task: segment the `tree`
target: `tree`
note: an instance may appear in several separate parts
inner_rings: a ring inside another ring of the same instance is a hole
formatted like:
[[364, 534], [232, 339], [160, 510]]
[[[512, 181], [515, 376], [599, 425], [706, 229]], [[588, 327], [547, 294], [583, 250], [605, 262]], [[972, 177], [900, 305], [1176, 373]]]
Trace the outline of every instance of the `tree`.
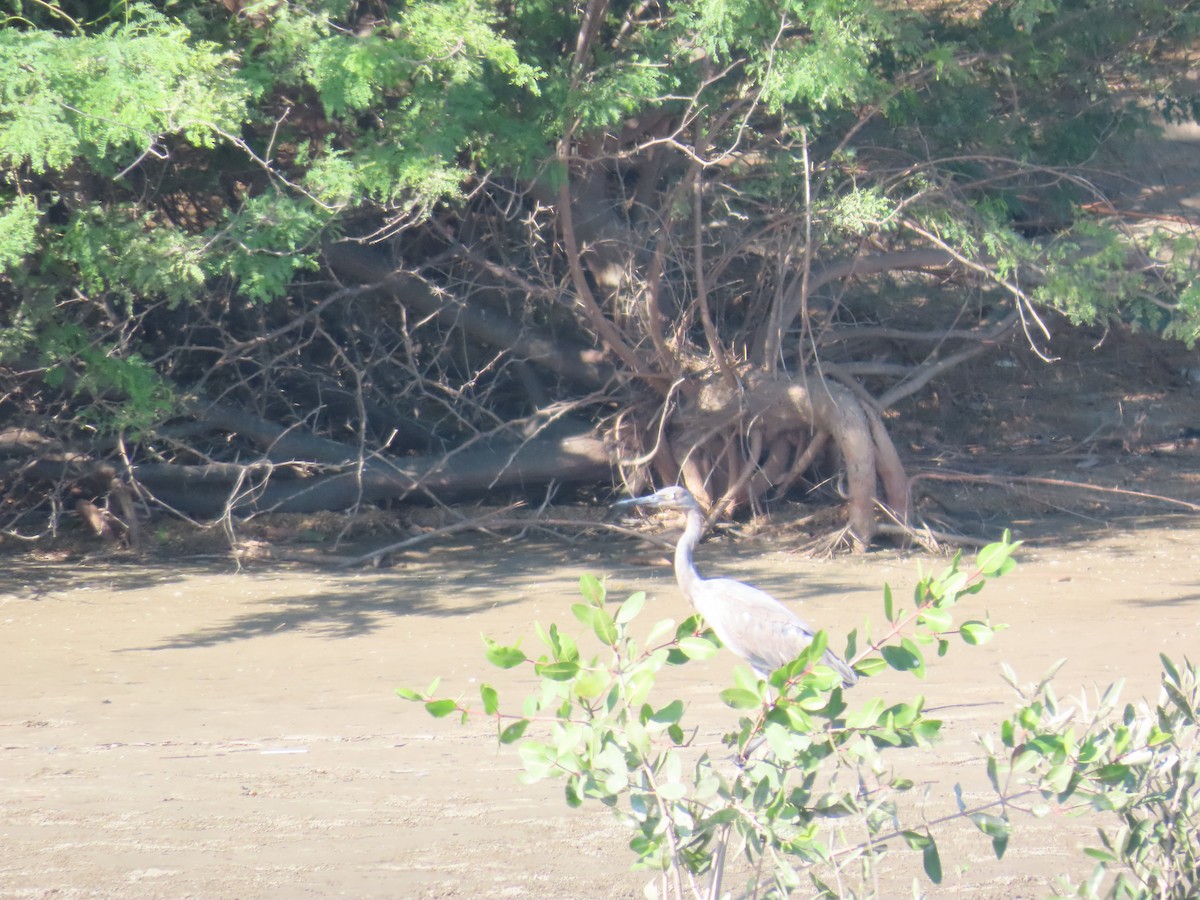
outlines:
[[[628, 483], [679, 480], [723, 514], [788, 492], [832, 454], [846, 475], [849, 537], [861, 547], [874, 537], [876, 493], [901, 521], [908, 516], [908, 482], [883, 414], [945, 372], [1017, 333], [1041, 349], [1047, 309], [1078, 322], [1121, 319], [1194, 341], [1200, 319], [1190, 237], [1162, 226], [1134, 232], [1088, 168], [1109, 143], [1147, 127], [1153, 114], [1191, 118], [1196, 98], [1178, 86], [1197, 17], [1185, 3], [1005, 2], [981, 8], [841, 0], [723, 3], [369, 2], [178, 2], [159, 13], [144, 4], [9, 4], [13, 14], [0, 38], [0, 122], [3, 405], [18, 424], [4, 477], [11, 498], [47, 477], [103, 472], [100, 487], [129, 484], [193, 514], [349, 505], [359, 500], [558, 479], [603, 481], [614, 464]], [[895, 326], [915, 304], [941, 311], [937, 329]], [[464, 452], [474, 479], [456, 476]]]

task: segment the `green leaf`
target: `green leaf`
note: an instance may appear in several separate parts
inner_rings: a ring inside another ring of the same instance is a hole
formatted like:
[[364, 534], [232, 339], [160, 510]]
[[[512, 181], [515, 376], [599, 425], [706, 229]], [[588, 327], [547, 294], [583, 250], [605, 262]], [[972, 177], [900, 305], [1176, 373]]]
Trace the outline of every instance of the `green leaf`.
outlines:
[[631, 595], [623, 602], [619, 608], [615, 618], [616, 623], [620, 625], [627, 624], [639, 615], [645, 605], [646, 595], [644, 591], [640, 591]]
[[907, 671], [919, 669], [922, 663], [919, 653], [914, 654], [913, 649], [903, 645], [899, 646], [891, 645], [881, 648], [881, 655], [888, 666], [897, 671]]
[[854, 670], [859, 674], [865, 677], [871, 677], [876, 676], [887, 668], [888, 664], [883, 658], [877, 657], [868, 657], [856, 661], [854, 665]]
[[484, 713], [487, 715], [494, 715], [498, 710], [499, 706], [498, 693], [494, 688], [487, 684], [483, 684], [480, 689]]
[[882, 698], [875, 697], [864, 706], [852, 712], [846, 716], [846, 727], [854, 729], [869, 728], [877, 723], [884, 710], [884, 702]]
[[1115, 707], [1124, 688], [1125, 680], [1126, 679], [1122, 678], [1117, 681], [1109, 685], [1102, 697], [1100, 703], [1101, 708]]
[[911, 850], [925, 850], [932, 842], [932, 838], [928, 835], [920, 832], [909, 830], [901, 832], [901, 836]]
[[923, 655], [912, 639], [906, 637], [901, 639], [901, 647], [909, 652], [916, 662], [912, 670], [916, 677], [921, 678], [925, 678], [926, 670]]
[[590, 606], [583, 604], [574, 604], [571, 608], [572, 612], [581, 623], [590, 627], [599, 639], [604, 643], [611, 646], [616, 642], [617, 636], [616, 628], [612, 618], [604, 608], [599, 606]]
[[1008, 543], [1008, 535], [1006, 531], [1004, 541], [990, 544], [981, 549], [976, 560], [977, 567], [983, 575], [996, 576], [1007, 574], [1015, 568], [1015, 562], [1010, 559], [1013, 552], [1020, 546], [1021, 542]]
[[650, 716], [650, 721], [656, 722], [662, 724], [670, 724], [679, 722], [684, 712], [684, 705], [682, 700], [676, 699]]
[[694, 614], [681, 622], [676, 629], [675, 636], [677, 640], [685, 636], [698, 635], [709, 633], [711, 630], [707, 628], [699, 614]]
[[829, 792], [821, 795], [811, 802], [811, 808], [816, 811], [819, 815], [831, 817], [842, 816], [852, 814], [859, 808], [852, 795]]
[[758, 694], [741, 688], [730, 688], [721, 691], [720, 698], [724, 703], [734, 709], [752, 709], [761, 706], [762, 702]]
[[576, 777], [570, 777], [565, 784], [565, 801], [568, 807], [574, 809], [582, 806], [583, 800], [580, 794]]
[[960, 814], [966, 812], [966, 805], [963, 798], [961, 785], [957, 783], [953, 786], [953, 791], [957, 809]]
[[950, 630], [953, 621], [951, 613], [947, 610], [937, 608], [933, 607], [929, 607], [921, 612], [918, 617], [918, 621], [924, 624], [934, 632], [938, 633]]
[[657, 792], [662, 799], [668, 801], [675, 801], [682, 800], [687, 794], [687, 786], [682, 782], [667, 782], [659, 785]]
[[1146, 741], [1148, 748], [1154, 748], [1174, 740], [1174, 734], [1161, 730], [1157, 724], [1152, 726], [1150, 733], [1147, 737]]
[[761, 680], [758, 675], [749, 668], [745, 666], [738, 665], [733, 668], [734, 686], [756, 693], [758, 692], [759, 687]]
[[940, 589], [942, 597], [939, 605], [953, 605], [956, 596], [966, 588], [969, 577], [967, 573], [962, 571], [954, 571], [940, 584]]
[[[656, 680], [656, 673], [648, 669], [642, 669], [637, 671], [629, 678], [626, 690], [626, 701], [630, 707], [636, 707], [641, 705], [654, 687]], [[619, 685], [614, 685], [616, 691]]]
[[693, 792], [693, 797], [697, 800], [708, 800], [716, 796], [721, 786], [721, 779], [710, 771], [706, 769], [702, 775], [698, 775]]
[[580, 577], [579, 588], [580, 594], [588, 603], [597, 608], [603, 607], [607, 595], [603, 584], [595, 575], [585, 574]]
[[414, 690], [402, 687], [396, 687], [396, 693], [400, 698], [411, 701], [422, 702], [426, 701], [426, 696]]
[[576, 678], [573, 689], [576, 696], [586, 700], [597, 698], [604, 694], [610, 683], [610, 676], [606, 671], [599, 669], [594, 669], [583, 672]]
[[659, 640], [672, 631], [675, 627], [675, 622], [669, 618], [664, 620], [660, 620], [653, 625], [646, 638], [646, 644], [651, 647]]
[[1007, 847], [1009, 836], [1006, 834], [1001, 836], [996, 836], [992, 838], [993, 850], [998, 861], [1002, 859]]
[[912, 725], [921, 714], [925, 702], [923, 697], [918, 696], [913, 703], [901, 703], [895, 704], [888, 709], [888, 713], [892, 718], [893, 724], [899, 727], [907, 727]]
[[812, 664], [807, 661], [817, 659], [824, 654], [828, 646], [828, 633], [823, 630], [818, 630], [809, 645], [798, 655], [797, 659], [806, 661], [805, 668]]
[[1102, 767], [1096, 773], [1096, 777], [1105, 784], [1112, 785], [1118, 785], [1125, 781], [1130, 775], [1130, 767], [1119, 763], [1113, 763]]
[[884, 610], [886, 622], [895, 623], [893, 599], [892, 592], [889, 584], [885, 583], [884, 590]]
[[561, 632], [556, 624], [551, 624], [548, 636], [548, 645], [552, 652], [555, 661], [579, 661], [579, 652], [575, 640], [570, 636]]
[[878, 745], [882, 745], [894, 747], [902, 746], [904, 742], [901, 736], [894, 729], [887, 727], [869, 732], [871, 739]]
[[932, 719], [923, 719], [912, 726], [912, 730], [914, 737], [920, 745], [927, 745], [932, 743], [938, 739], [942, 723], [940, 720]]
[[769, 722], [765, 728], [765, 736], [772, 753], [777, 760], [790, 760], [795, 754], [796, 748], [793, 742], [793, 732], [786, 728], [774, 722]]
[[606, 645], [613, 646], [617, 640], [617, 630], [614, 621], [607, 611], [603, 609], [597, 609], [595, 619], [592, 624], [593, 630], [599, 640]]
[[942, 866], [938, 849], [936, 844], [931, 837], [929, 844], [923, 851], [923, 867], [928, 878], [935, 884], [940, 884], [943, 876]]
[[456, 701], [448, 699], [436, 700], [425, 702], [425, 710], [432, 716], [436, 718], [441, 718], [447, 716], [456, 711], [458, 707]]
[[[553, 768], [556, 758], [554, 750], [545, 744], [534, 740], [527, 740], [518, 747], [518, 752], [526, 769], [527, 774], [533, 781], [547, 776]], [[512, 743], [516, 737], [509, 741], [504, 741], [508, 728], [501, 735], [501, 743]], [[519, 722], [510, 727], [514, 728], [522, 723]]]
[[1004, 818], [981, 812], [969, 814], [969, 818], [981, 832], [991, 838], [1006, 837], [1010, 834], [1011, 828], [1010, 823]]
[[689, 636], [679, 639], [679, 650], [691, 660], [704, 660], [714, 657], [720, 649], [706, 638], [694, 636]]
[[793, 731], [801, 733], [809, 733], [813, 731], [815, 726], [812, 719], [805, 711], [795, 704], [788, 704], [785, 709], [789, 725]]
[[488, 661], [495, 666], [502, 669], [510, 669], [526, 661], [527, 657], [517, 646], [509, 647], [500, 645], [485, 637], [486, 648], [485, 655]]
[[529, 721], [525, 719], [519, 719], [506, 727], [499, 733], [499, 742], [503, 745], [509, 745], [520, 739], [524, 734], [529, 725]]
[[1034, 749], [1028, 749], [1029, 745], [1025, 745], [1027, 749], [1024, 749], [1019, 752], [1015, 753], [1010, 764], [1011, 771], [1019, 773], [1031, 770], [1040, 763], [1043, 758], [1042, 754]]
[[690, 659], [677, 647], [671, 647], [668, 652], [666, 659], [667, 665], [674, 666], [682, 665], [687, 663]]
[[1169, 678], [1175, 685], [1179, 685], [1180, 681], [1180, 675], [1178, 669], [1170, 658], [1165, 653], [1160, 653], [1159, 658], [1164, 670]]
[[540, 676], [555, 681], [568, 681], [575, 677], [579, 670], [579, 664], [573, 661], [562, 661], [552, 663], [535, 665], [535, 672]]
[[578, 603], [571, 606], [571, 611], [578, 621], [590, 628], [593, 628], [597, 610], [594, 606], [587, 605], [587, 604]]
[[973, 646], [985, 644], [991, 640], [994, 635], [993, 629], [985, 623], [977, 620], [962, 622], [960, 629], [960, 634], [965, 643]]

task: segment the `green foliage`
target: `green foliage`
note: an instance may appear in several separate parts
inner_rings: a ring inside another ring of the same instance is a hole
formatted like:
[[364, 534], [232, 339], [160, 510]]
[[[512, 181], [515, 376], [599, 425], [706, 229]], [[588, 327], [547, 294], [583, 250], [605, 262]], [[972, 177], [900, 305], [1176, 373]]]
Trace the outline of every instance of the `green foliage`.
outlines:
[[[131, 201], [109, 202], [109, 191], [96, 188], [146, 159], [162, 159], [171, 147], [190, 146], [208, 152], [247, 119], [248, 90], [229, 75], [233, 57], [214, 43], [195, 39], [187, 27], [144, 4], [125, 6], [123, 16], [89, 33], [78, 21], [66, 33], [32, 28], [0, 29], [0, 199], [6, 205], [0, 219], [0, 287], [17, 294], [0, 323], [0, 352], [9, 358], [32, 350], [44, 365], [44, 382], [72, 398], [77, 424], [87, 430], [118, 431], [144, 429], [172, 410], [172, 392], [159, 373], [124, 341], [107, 342], [95, 321], [132, 313], [145, 300], [191, 301], [205, 289], [205, 241], [170, 227], [150, 210]], [[120, 322], [111, 322], [114, 335], [121, 332]], [[74, 21], [62, 14], [56, 24]]]
[[213, 148], [221, 131], [236, 130], [246, 115], [247, 93], [224, 75], [232, 59], [213, 43], [195, 41], [187, 29], [144, 4], [131, 7], [129, 18], [94, 35], [61, 36], [48, 31], [0, 29], [0, 163], [12, 167], [27, 165], [34, 173], [62, 170], [79, 158], [111, 174], [170, 134], [198, 146]]
[[[103, 407], [116, 415], [105, 427], [143, 426], [166, 408], [167, 389], [128, 345], [88, 345], [89, 356], [66, 357], [77, 342], [63, 338], [97, 317], [120, 311], [133, 318], [137, 305], [166, 299], [171, 304], [208, 302], [214, 285], [231, 286], [250, 301], [281, 299], [303, 273], [315, 270], [323, 236], [336, 227], [336, 213], [368, 202], [425, 208], [458, 194], [477, 163], [494, 164], [504, 157], [493, 111], [518, 97], [537, 98], [540, 72], [520, 60], [512, 42], [500, 35], [496, 13], [476, 2], [416, 3], [387, 28], [359, 38], [338, 25], [350, 4], [270, 5], [266, 20], [254, 6], [222, 28], [184, 3], [174, 19], [146, 4], [119, 4], [121, 15], [96, 23], [74, 20], [60, 11], [50, 26], [0, 30], [0, 272], [18, 300], [0, 329], [0, 344], [9, 356], [33, 348], [58, 372], [77, 369], [88, 377], [63, 380], [75, 397], [128, 394], [129, 410], [91, 404], [83, 422]], [[306, 91], [316, 91], [330, 126], [313, 134], [292, 130], [278, 108], [307, 103]], [[248, 158], [269, 177], [271, 187], [253, 187], [253, 177], [231, 185], [225, 172], [243, 169]], [[155, 174], [161, 203], [146, 202], [143, 173], [170, 158], [171, 168]], [[529, 133], [541, 143], [540, 128], [513, 134], [515, 155], [528, 159]], [[54, 295], [73, 301], [53, 313], [42, 304]], [[274, 155], [282, 145], [292, 165], [289, 171]], [[370, 109], [374, 127], [364, 127], [363, 114]]]
[[161, 297], [174, 304], [187, 301], [205, 287], [205, 242], [201, 238], [158, 226], [145, 213], [134, 207], [119, 208], [94, 205], [80, 210], [61, 232], [56, 248], [56, 266], [70, 267], [74, 272], [78, 289], [83, 293], [109, 296], [122, 301], [122, 307], [131, 310], [135, 302], [146, 297]]
[[[939, 247], [1011, 304], [1052, 306], [1076, 324], [1119, 319], [1193, 342], [1200, 334], [1195, 248], [1176, 231], [1132, 232], [1098, 210], [1090, 184], [1070, 167], [1092, 162], [1106, 144], [1145, 129], [1153, 110], [1178, 119], [1199, 105], [1180, 73], [1200, 20], [1191, 6], [1156, 0], [1023, 0], [1001, 4], [883, 4], [861, 0], [706, 0], [694, 3], [605, 4], [596, 22], [583, 22], [586, 6], [535, 0], [424, 0], [402, 4], [253, 2], [236, 15], [208, 0], [150, 3], [14, 3], [0, 44], [0, 353], [38, 353], [56, 366], [95, 372], [120, 360], [142, 372], [141, 315], [158, 304], [199, 309], [191, 322], [222, 320], [228, 309], [278, 304], [260, 317], [292, 315], [317, 292], [322, 249], [331, 238], [393, 235], [407, 229], [402, 261], [450, 295], [478, 279], [449, 248], [460, 241], [498, 284], [496, 302], [535, 329], [550, 321], [564, 338], [592, 340], [594, 323], [578, 326], [559, 241], [546, 237], [561, 224], [545, 198], [561, 185], [577, 192], [577, 223], [611, 221], [600, 230], [630, 280], [659, 271], [664, 296], [689, 298], [697, 281], [688, 256], [699, 246], [716, 266], [705, 288], [722, 342], [755, 359], [761, 317], [800, 258], [834, 264], [860, 252]], [[96, 359], [68, 359], [57, 329], [91, 328], [107, 323], [91, 344]], [[142, 382], [102, 376], [94, 396], [135, 388], [147, 413], [161, 407]], [[631, 346], [650, 346], [638, 317], [613, 317]], [[690, 231], [689, 184], [700, 185], [699, 235]], [[923, 672], [909, 648], [897, 645], [890, 661]], [[688, 312], [669, 325], [684, 339], [699, 320]], [[963, 637], [986, 640], [987, 629], [969, 626]], [[464, 371], [460, 360], [428, 371]]]
[[846, 108], [875, 99], [884, 88], [875, 62], [881, 44], [893, 38], [896, 24], [881, 11], [878, 4], [851, 0], [836, 2], [822, 1], [787, 4], [784, 22], [802, 23], [808, 34], [805, 41], [784, 41], [761, 73], [756, 73], [762, 82], [767, 108], [774, 112], [798, 105], [816, 110]]
[[[364, 35], [349, 34], [336, 20], [344, 12], [338, 4], [287, 5], [248, 32], [245, 77], [262, 92], [285, 90], [301, 102], [307, 91], [314, 91], [338, 140], [326, 143], [302, 136], [316, 194], [349, 206], [368, 200], [384, 205], [428, 207], [436, 202], [457, 197], [477, 165], [524, 165], [531, 154], [545, 152], [541, 125], [521, 114], [522, 109], [537, 117], [542, 70], [521, 59], [512, 40], [503, 35], [497, 12], [473, 0], [415, 3], [397, 12], [393, 21]], [[497, 118], [496, 109], [511, 109], [514, 115]]]
[[102, 346], [97, 346], [80, 326], [68, 324], [44, 327], [36, 339], [42, 363], [46, 367], [45, 382], [52, 387], [67, 387], [71, 395], [84, 401], [77, 414], [80, 422], [104, 432], [143, 431], [173, 411], [175, 399], [170, 388], [150, 365], [136, 353], [118, 357]]
[[36, 229], [40, 215], [35, 200], [26, 196], [15, 197], [12, 203], [0, 211], [0, 274], [14, 267], [25, 257], [33, 252], [36, 246]]
[[1101, 847], [1085, 851], [1099, 863], [1083, 883], [1065, 885], [1075, 896], [1116, 898], [1194, 898], [1200, 888], [1200, 705], [1200, 668], [1187, 661], [1182, 668], [1162, 655], [1161, 695], [1155, 708], [1118, 705], [1122, 681], [1108, 687], [1092, 710], [1084, 699], [1076, 706], [1060, 703], [1046, 678], [1031, 691], [1021, 691], [1010, 671], [1007, 676], [1024, 700], [1013, 717], [1001, 724], [999, 747], [988, 741], [989, 771], [998, 790], [1023, 787], [1041, 800], [1032, 810], [1039, 816], [1055, 809], [1093, 808], [1118, 821], [1117, 829], [1099, 828]]
[[[538, 656], [485, 639], [488, 662], [505, 669], [529, 665], [541, 686], [515, 713], [507, 711], [493, 685], [482, 686], [479, 706], [401, 687], [399, 697], [424, 704], [432, 716], [493, 717], [500, 744], [515, 744], [524, 768], [523, 781], [563, 778], [568, 806], [598, 800], [630, 827], [634, 867], [665, 874], [670, 895], [682, 897], [684, 878], [710, 877], [717, 897], [727, 853], [743, 853], [756, 875], [748, 890], [785, 894], [798, 886], [805, 870], [820, 890], [822, 873], [832, 866], [842, 879], [851, 863], [869, 880], [876, 849], [897, 836], [921, 854], [928, 878], [940, 882], [943, 867], [935, 838], [928, 827], [897, 829], [898, 799], [914, 782], [896, 775], [884, 755], [897, 748], [924, 748], [937, 739], [941, 722], [924, 714], [924, 697], [893, 704], [869, 695], [866, 685], [845, 693], [838, 674], [817, 664], [828, 642], [822, 631], [799, 657], [762, 681], [746, 669], [735, 669], [735, 685], [721, 692], [721, 700], [739, 715], [736, 727], [722, 741], [735, 755], [733, 766], [704, 750], [681, 699], [658, 699], [655, 686], [662, 669], [708, 658], [720, 648], [716, 638], [695, 616], [679, 624], [661, 620], [642, 635], [636, 627], [646, 596], [637, 592], [612, 609], [601, 581], [585, 575], [580, 584], [583, 601], [570, 609], [587, 631], [578, 641], [554, 625], [536, 629], [542, 650]], [[927, 647], [937, 646], [940, 656], [948, 639], [957, 632], [967, 644], [980, 643], [964, 623], [955, 628], [957, 608], [989, 579], [1011, 572], [1016, 546], [1006, 538], [983, 549], [973, 567], [964, 570], [959, 556], [941, 574], [920, 579], [911, 609], [899, 608], [885, 590], [885, 628], [874, 638], [869, 626], [849, 636], [847, 656], [861, 675], [869, 677], [887, 667], [923, 674]], [[1007, 820], [987, 814], [988, 807], [969, 811], [1000, 855], [1008, 832]], [[584, 638], [600, 649], [583, 651]]]
[[223, 255], [209, 255], [207, 266], [232, 277], [248, 299], [263, 302], [281, 298], [300, 272], [316, 269], [320, 236], [330, 221], [328, 211], [304, 198], [299, 198], [276, 192], [270, 192], [249, 199], [230, 219], [215, 244], [226, 251]]
[[1124, 309], [1135, 315], [1137, 310], [1136, 300], [1143, 289], [1140, 278], [1128, 265], [1128, 246], [1116, 230], [1093, 221], [1081, 220], [1076, 226], [1064, 233], [1048, 246], [1043, 257], [1047, 273], [1046, 282], [1033, 292], [1035, 297], [1047, 305], [1059, 309], [1075, 324], [1115, 317]]
[[866, 235], [883, 227], [885, 222], [895, 213], [895, 206], [877, 185], [860, 190], [852, 190], [839, 193], [819, 210], [831, 230], [855, 236]]

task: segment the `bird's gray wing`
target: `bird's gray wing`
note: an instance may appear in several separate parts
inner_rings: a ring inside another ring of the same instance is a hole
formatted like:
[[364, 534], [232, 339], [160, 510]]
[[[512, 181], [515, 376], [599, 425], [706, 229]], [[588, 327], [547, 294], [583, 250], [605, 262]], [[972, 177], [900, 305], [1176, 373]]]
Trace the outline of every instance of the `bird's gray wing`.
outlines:
[[[765, 676], [794, 659], [811, 643], [815, 630], [776, 599], [758, 588], [730, 579], [703, 580], [698, 587], [692, 600], [696, 608], [730, 650], [747, 661], [756, 671]], [[855, 684], [857, 675], [833, 651], [827, 650], [820, 663], [838, 672], [846, 686]]]

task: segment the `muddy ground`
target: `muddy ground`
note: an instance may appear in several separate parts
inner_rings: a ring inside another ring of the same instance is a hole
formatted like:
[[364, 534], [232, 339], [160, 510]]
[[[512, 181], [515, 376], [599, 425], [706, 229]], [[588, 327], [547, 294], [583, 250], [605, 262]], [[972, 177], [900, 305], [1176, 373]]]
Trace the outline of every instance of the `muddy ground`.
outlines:
[[[635, 565], [639, 547], [627, 537], [593, 535], [573, 542], [459, 536], [398, 554], [393, 568], [339, 573], [315, 564], [257, 561], [239, 571], [227, 556], [184, 541], [141, 559], [117, 558], [97, 547], [52, 554], [3, 545], [0, 597], [0, 897], [262, 898], [275, 897], [637, 897], [648, 876], [629, 872], [628, 835], [602, 806], [568, 811], [558, 784], [520, 785], [516, 753], [497, 749], [489, 726], [434, 719], [393, 694], [398, 685], [422, 688], [441, 676], [443, 692], [474, 697], [485, 679], [515, 703], [531, 682], [490, 669], [482, 659], [481, 633], [507, 643], [532, 633], [534, 620], [581, 630], [569, 613], [580, 573], [606, 576], [613, 599], [642, 587], [652, 594], [645, 621], [688, 614], [667, 567]], [[998, 674], [1002, 660], [1031, 682], [1062, 656], [1059, 695], [1074, 695], [1125, 677], [1129, 699], [1156, 695], [1159, 653], [1197, 656], [1200, 633], [1200, 516], [1162, 502], [1027, 483], [931, 482], [926, 514], [991, 538], [1007, 524], [1028, 541], [1017, 571], [976, 597], [977, 609], [1010, 626], [985, 648], [954, 647], [947, 659], [932, 661], [925, 683], [891, 672], [860, 685], [854, 694], [924, 695], [947, 723], [945, 739], [932, 753], [900, 753], [894, 764], [929, 791], [923, 814], [932, 819], [953, 810], [956, 782], [970, 801], [986, 789], [976, 734], [993, 731], [1015, 699]], [[963, 379], [898, 435], [914, 468], [1033, 474], [1200, 501], [1200, 454], [1187, 429], [1199, 420], [1195, 390], [1176, 360], [1163, 364], [1126, 351], [1083, 389], [1076, 369], [1037, 370], [1021, 359], [1009, 394], [978, 393]], [[904, 598], [919, 566], [941, 567], [946, 557], [886, 547], [860, 557], [811, 558], [796, 551], [808, 538], [782, 525], [772, 536], [715, 539], [698, 552], [702, 570], [743, 578], [776, 593], [840, 640], [849, 629], [881, 617], [880, 587], [886, 580]], [[1032, 897], [1048, 894], [1058, 874], [1083, 877], [1095, 820], [1019, 819], [1004, 860], [993, 860], [989, 842], [967, 824], [939, 828], [945, 882], [921, 887], [931, 896]], [[711, 747], [736, 718], [715, 696], [729, 682], [733, 659], [726, 654], [670, 672], [662, 696], [683, 696], [700, 743]], [[903, 850], [884, 868], [883, 896], [909, 895], [920, 860]], [[1038, 371], [1049, 372], [1036, 399], [1020, 394]]]
[[[556, 784], [521, 786], [515, 753], [497, 750], [488, 728], [433, 720], [392, 694], [396, 685], [422, 686], [441, 675], [445, 692], [475, 694], [481, 678], [500, 683], [514, 700], [523, 688], [490, 672], [481, 657], [480, 633], [508, 642], [531, 632], [532, 621], [573, 623], [568, 610], [580, 572], [606, 573], [614, 597], [644, 586], [654, 597], [654, 618], [687, 614], [668, 572], [629, 567], [613, 545], [587, 554], [552, 546], [485, 546], [478, 542], [442, 548], [395, 570], [340, 576], [293, 570], [231, 572], [210, 560], [147, 567], [67, 564], [11, 568], [3, 578], [0, 740], [0, 897], [637, 897], [646, 876], [628, 871], [627, 837], [603, 807], [568, 812]], [[1160, 652], [1195, 655], [1200, 627], [1200, 524], [1156, 519], [1024, 551], [1020, 569], [977, 598], [995, 620], [1011, 625], [991, 645], [934, 662], [923, 686], [895, 673], [871, 680], [857, 692], [923, 693], [948, 723], [946, 738], [932, 754], [908, 753], [895, 764], [930, 789], [928, 816], [952, 811], [954, 783], [981, 797], [985, 785], [974, 735], [994, 728], [1014, 699], [998, 675], [1001, 660], [1032, 681], [1060, 656], [1069, 657], [1057, 681], [1063, 695], [1126, 677], [1129, 698], [1154, 694]], [[840, 633], [880, 613], [879, 585], [886, 579], [903, 595], [913, 582], [918, 558], [895, 552], [812, 561], [781, 551], [739, 560], [714, 547], [704, 561], [799, 601], [808, 617]], [[940, 832], [946, 880], [936, 895], [1043, 896], [1054, 875], [1087, 871], [1077, 849], [1089, 837], [1090, 823], [1056, 818], [1020, 821], [1004, 861], [994, 862], [987, 842], [969, 826], [948, 826]], [[684, 697], [703, 741], [712, 742], [735, 718], [714, 696], [729, 681], [730, 658], [679, 669], [663, 687]]]

